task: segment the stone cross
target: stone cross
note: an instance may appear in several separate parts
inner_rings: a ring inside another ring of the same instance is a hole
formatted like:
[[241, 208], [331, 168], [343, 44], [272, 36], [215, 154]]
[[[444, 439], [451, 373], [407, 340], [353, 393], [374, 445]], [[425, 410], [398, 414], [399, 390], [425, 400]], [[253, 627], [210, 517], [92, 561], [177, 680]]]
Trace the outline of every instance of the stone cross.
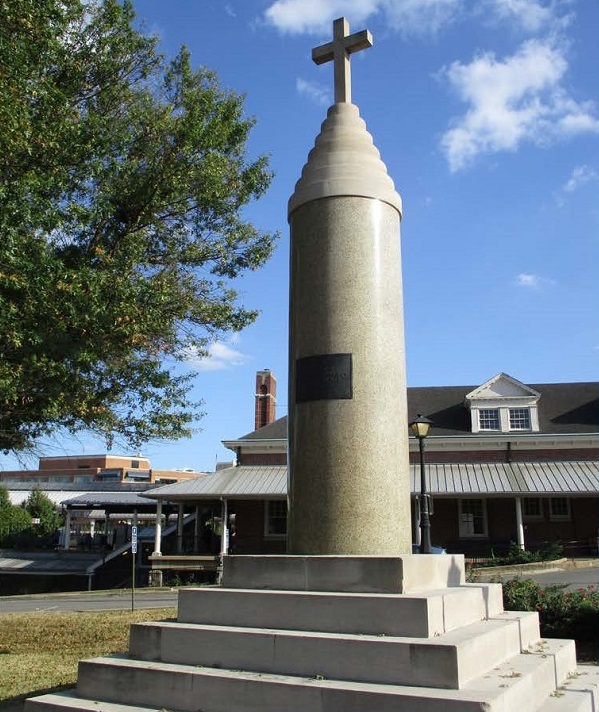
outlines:
[[349, 35], [349, 22], [344, 18], [339, 18], [333, 22], [333, 41], [312, 49], [312, 59], [318, 65], [334, 60], [334, 68], [335, 103], [351, 103], [351, 79], [349, 54], [371, 47], [373, 43], [371, 32], [365, 30]]

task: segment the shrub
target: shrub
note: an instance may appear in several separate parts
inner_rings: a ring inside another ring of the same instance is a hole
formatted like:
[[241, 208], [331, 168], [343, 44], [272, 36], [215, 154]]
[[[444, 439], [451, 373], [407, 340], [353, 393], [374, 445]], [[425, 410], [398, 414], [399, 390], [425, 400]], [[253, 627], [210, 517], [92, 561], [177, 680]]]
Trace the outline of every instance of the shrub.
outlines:
[[555, 560], [563, 557], [563, 547], [560, 542], [551, 542], [547, 543], [542, 547], [536, 550], [531, 550], [521, 549], [516, 542], [511, 541], [506, 555], [497, 556], [491, 551], [491, 559], [484, 563], [476, 564], [481, 567], [488, 566], [505, 566]]
[[511, 610], [538, 611], [541, 633], [543, 637], [569, 638], [576, 640], [579, 657], [597, 660], [599, 656], [599, 590], [593, 586], [572, 591], [564, 591], [565, 585], [542, 586], [533, 580], [516, 578], [503, 584], [503, 593], [504, 609]]

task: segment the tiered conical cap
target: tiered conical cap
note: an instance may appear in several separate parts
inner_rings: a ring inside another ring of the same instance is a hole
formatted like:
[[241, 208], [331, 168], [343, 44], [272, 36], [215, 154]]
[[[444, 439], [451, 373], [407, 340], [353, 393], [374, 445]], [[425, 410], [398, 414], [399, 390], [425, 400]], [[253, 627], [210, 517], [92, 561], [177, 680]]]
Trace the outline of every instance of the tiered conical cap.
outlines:
[[331, 107], [311, 150], [301, 176], [289, 201], [288, 215], [302, 205], [316, 199], [340, 196], [351, 196], [375, 198], [385, 202], [396, 208], [401, 216], [402, 206], [401, 197], [397, 192], [370, 134], [367, 130], [365, 122], [360, 117], [358, 107], [350, 103], [336, 103]]

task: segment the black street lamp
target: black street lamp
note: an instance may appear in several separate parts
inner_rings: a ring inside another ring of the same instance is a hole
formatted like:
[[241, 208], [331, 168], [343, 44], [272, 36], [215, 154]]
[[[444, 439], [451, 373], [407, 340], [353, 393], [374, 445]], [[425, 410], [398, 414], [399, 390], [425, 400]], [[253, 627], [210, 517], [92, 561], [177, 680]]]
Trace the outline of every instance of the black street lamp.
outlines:
[[410, 429], [419, 442], [421, 481], [420, 508], [420, 527], [421, 531], [420, 554], [431, 554], [430, 518], [429, 495], [427, 491], [425, 472], [424, 441], [428, 434], [432, 421], [418, 413], [417, 419], [409, 424]]

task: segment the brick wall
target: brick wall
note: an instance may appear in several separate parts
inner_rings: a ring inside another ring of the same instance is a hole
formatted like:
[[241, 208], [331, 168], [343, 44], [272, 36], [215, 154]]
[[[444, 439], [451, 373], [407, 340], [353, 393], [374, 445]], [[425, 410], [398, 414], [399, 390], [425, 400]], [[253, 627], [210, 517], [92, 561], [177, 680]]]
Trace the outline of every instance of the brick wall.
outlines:
[[230, 500], [229, 505], [229, 512], [235, 512], [236, 535], [231, 543], [233, 554], [284, 554], [286, 549], [286, 540], [265, 538], [264, 533], [264, 520], [265, 502], [252, 500]]
[[[576, 449], [547, 449], [513, 450], [509, 451], [505, 450], [463, 451], [454, 451], [442, 452], [430, 450], [425, 452], [426, 462], [439, 464], [448, 463], [475, 462], [505, 462], [510, 461], [514, 462], [573, 461], [579, 460], [584, 461], [595, 461], [598, 456], [598, 451], [593, 448], [580, 448]], [[419, 463], [419, 452], [410, 452], [410, 463]]]
[[286, 453], [278, 453], [276, 452], [259, 454], [257, 453], [242, 453], [238, 457], [238, 464], [243, 465], [285, 465], [287, 462], [287, 458]]

